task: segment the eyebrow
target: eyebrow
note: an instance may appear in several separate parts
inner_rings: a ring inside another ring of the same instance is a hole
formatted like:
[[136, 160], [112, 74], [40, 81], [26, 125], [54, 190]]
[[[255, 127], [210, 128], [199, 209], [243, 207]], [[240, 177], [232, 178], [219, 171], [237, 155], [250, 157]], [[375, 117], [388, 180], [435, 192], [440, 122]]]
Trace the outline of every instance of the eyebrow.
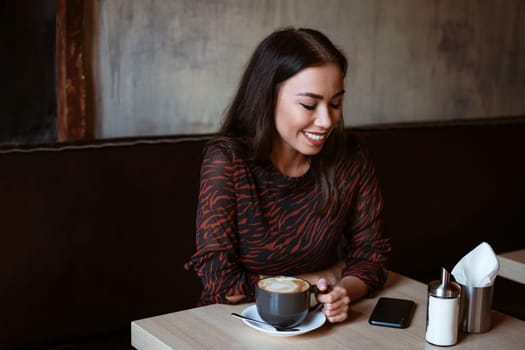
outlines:
[[[307, 92], [301, 92], [303, 93], [299, 93], [295, 96], [304, 96], [313, 98], [321, 100], [324, 98], [323, 96], [318, 94]], [[344, 94], [346, 90], [342, 90], [333, 96], [332, 95], [331, 99], [338, 97]]]

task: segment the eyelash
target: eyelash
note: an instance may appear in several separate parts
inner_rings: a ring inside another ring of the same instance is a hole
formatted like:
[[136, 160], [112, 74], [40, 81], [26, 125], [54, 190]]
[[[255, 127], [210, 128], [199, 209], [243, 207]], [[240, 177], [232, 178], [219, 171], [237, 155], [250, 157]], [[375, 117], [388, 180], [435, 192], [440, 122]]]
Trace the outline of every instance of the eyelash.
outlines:
[[314, 105], [309, 105], [301, 103], [300, 104], [301, 106], [305, 108], [305, 109], [310, 111], [314, 110], [316, 106]]
[[[299, 104], [304, 107], [306, 109], [310, 111], [314, 110], [316, 107], [316, 105], [309, 105], [301, 103]], [[340, 104], [329, 104], [331, 108], [338, 109], [340, 108]]]

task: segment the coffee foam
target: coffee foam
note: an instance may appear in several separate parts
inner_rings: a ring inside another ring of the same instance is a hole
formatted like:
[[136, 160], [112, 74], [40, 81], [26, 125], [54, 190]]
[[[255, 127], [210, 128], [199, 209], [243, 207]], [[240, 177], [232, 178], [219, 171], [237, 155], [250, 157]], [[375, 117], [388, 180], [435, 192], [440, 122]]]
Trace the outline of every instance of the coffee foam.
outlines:
[[309, 284], [304, 280], [292, 277], [282, 276], [277, 276], [263, 279], [258, 282], [259, 289], [260, 288], [270, 292], [285, 293], [293, 293], [305, 291], [309, 288]]

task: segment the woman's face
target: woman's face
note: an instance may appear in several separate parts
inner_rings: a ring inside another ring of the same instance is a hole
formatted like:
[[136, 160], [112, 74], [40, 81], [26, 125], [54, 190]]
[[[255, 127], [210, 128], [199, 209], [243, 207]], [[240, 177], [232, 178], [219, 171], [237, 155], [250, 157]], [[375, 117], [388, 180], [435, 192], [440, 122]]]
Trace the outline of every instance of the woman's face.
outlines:
[[344, 92], [344, 80], [342, 72], [339, 66], [335, 64], [326, 64], [321, 66], [306, 68], [282, 83], [279, 88], [275, 113], [275, 121], [277, 136], [273, 143], [273, 151], [282, 155], [284, 153], [289, 155], [295, 152], [308, 156], [317, 154], [322, 148], [330, 133], [338, 124], [342, 116], [342, 100]]

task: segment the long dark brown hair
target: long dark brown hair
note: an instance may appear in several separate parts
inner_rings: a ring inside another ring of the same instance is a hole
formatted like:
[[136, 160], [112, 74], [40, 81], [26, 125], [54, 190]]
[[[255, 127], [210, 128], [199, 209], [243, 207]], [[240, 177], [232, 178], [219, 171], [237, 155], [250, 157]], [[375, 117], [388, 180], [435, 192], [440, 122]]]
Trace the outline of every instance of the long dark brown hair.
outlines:
[[[270, 162], [272, 144], [276, 131], [274, 118], [279, 84], [290, 78], [305, 68], [332, 63], [337, 64], [345, 77], [347, 68], [347, 60], [343, 53], [322, 33], [314, 29], [300, 28], [284, 28], [270, 34], [256, 48], [243, 74], [235, 96], [226, 111], [224, 121], [219, 131], [219, 140], [227, 140], [230, 145], [257, 163], [264, 164]], [[339, 123], [334, 129], [320, 152], [311, 157], [311, 171], [323, 198], [318, 214], [325, 214], [336, 193], [335, 183], [337, 166], [344, 156], [344, 125], [342, 117]]]

